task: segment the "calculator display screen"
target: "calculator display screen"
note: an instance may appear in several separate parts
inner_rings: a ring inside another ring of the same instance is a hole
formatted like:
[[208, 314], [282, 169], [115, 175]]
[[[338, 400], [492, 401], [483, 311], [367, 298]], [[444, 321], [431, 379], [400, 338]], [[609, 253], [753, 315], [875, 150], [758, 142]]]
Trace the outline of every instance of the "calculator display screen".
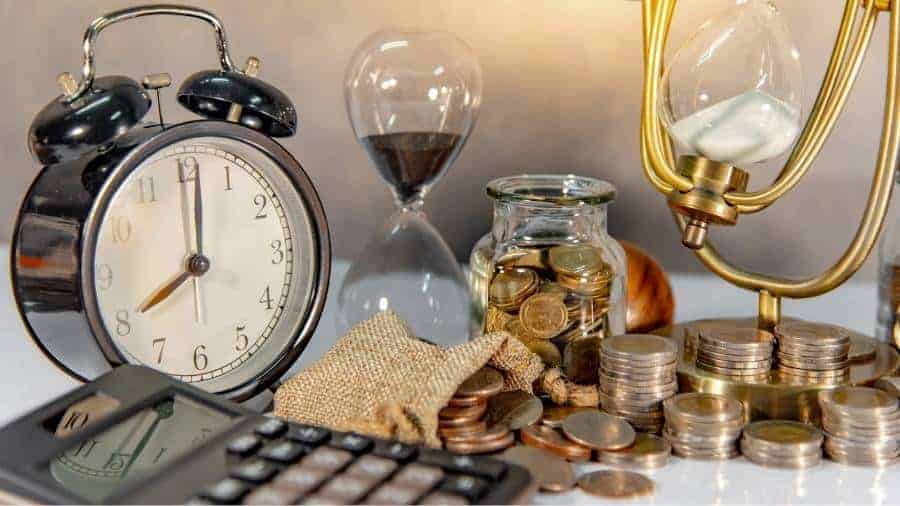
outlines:
[[199, 445], [228, 426], [231, 419], [230, 415], [179, 396], [175, 396], [159, 403], [90, 438], [84, 440], [51, 460], [49, 464], [50, 473], [61, 486], [74, 494], [92, 502], [101, 501], [117, 493], [127, 485], [150, 475], [160, 467]]

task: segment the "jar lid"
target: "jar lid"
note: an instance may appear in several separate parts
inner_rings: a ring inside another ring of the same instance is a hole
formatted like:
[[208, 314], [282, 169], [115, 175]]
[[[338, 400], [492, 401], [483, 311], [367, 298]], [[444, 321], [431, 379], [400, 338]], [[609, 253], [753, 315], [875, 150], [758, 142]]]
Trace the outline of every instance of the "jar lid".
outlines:
[[508, 177], [498, 178], [488, 183], [486, 191], [489, 196], [497, 200], [525, 202], [548, 203], [566, 206], [586, 204], [592, 205], [608, 203], [615, 199], [616, 193], [615, 187], [608, 182], [593, 178], [573, 175], [520, 175]]

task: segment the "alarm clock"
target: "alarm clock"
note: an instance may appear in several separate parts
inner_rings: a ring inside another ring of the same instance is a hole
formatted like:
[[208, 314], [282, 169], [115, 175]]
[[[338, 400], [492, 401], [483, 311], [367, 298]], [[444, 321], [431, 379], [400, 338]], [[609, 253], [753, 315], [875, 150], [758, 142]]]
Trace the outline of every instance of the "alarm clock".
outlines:
[[[330, 243], [325, 213], [313, 184], [297, 160], [273, 138], [294, 135], [298, 124], [294, 106], [283, 92], [256, 77], [260, 62], [251, 57], [243, 70], [234, 67], [221, 21], [209, 11], [184, 6], [150, 5], [113, 12], [94, 21], [84, 34], [84, 66], [80, 82], [67, 73], [59, 78], [64, 91], [37, 114], [28, 132], [29, 150], [43, 166], [24, 199], [16, 221], [11, 250], [11, 273], [16, 305], [32, 338], [53, 362], [76, 379], [90, 380], [120, 364], [141, 364], [232, 400], [246, 400], [276, 382], [298, 357], [310, 339], [323, 310], [330, 271]], [[212, 25], [221, 68], [198, 72], [184, 80], [177, 93], [178, 103], [205, 119], [172, 125], [164, 123], [160, 107], [158, 123], [143, 122], [152, 105], [151, 93], [172, 82], [165, 73], [148, 76], [142, 84], [123, 76], [95, 77], [94, 45], [99, 32], [112, 24], [148, 15], [175, 15], [198, 19]]]

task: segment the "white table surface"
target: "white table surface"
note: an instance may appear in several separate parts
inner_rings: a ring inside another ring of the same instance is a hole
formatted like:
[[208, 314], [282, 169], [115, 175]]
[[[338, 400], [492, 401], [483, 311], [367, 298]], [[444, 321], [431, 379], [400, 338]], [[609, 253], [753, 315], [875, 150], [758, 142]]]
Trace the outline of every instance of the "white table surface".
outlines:
[[[690, 461], [672, 457], [672, 463], [661, 469], [648, 473], [656, 483], [656, 495], [625, 503], [687, 504], [900, 504], [900, 465], [888, 470], [848, 467], [826, 462], [815, 468], [803, 471], [772, 470], [758, 467], [741, 458], [725, 462]], [[0, 354], [0, 425], [5, 423], [35, 407], [77, 386], [75, 381], [54, 367], [40, 352], [25, 332], [13, 304], [8, 278], [0, 289], [0, 334], [3, 344]], [[676, 294], [676, 319], [680, 321], [715, 316], [753, 316], [757, 302], [751, 294], [735, 289], [711, 276], [677, 275], [671, 278]], [[850, 283], [830, 294], [810, 301], [785, 301], [784, 313], [796, 317], [826, 321], [871, 334], [874, 328], [875, 300], [875, 284]], [[335, 298], [347, 264], [339, 261], [336, 265], [324, 317], [314, 339], [299, 361], [297, 369], [305, 367], [317, 360], [335, 340]], [[596, 503], [596, 499], [577, 490], [566, 494], [537, 496], [536, 502], [543, 504], [569, 504]], [[604, 468], [598, 464], [579, 465], [578, 472]], [[0, 247], [0, 258], [7, 258], [7, 245]]]

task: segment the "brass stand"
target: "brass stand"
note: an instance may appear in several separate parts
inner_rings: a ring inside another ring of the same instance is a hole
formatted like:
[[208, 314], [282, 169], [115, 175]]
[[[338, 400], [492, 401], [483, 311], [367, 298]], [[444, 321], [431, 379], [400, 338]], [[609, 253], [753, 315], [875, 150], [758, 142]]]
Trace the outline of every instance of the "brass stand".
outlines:
[[[809, 119], [782, 171], [769, 187], [756, 191], [745, 191], [746, 178], [730, 166], [700, 159], [680, 159], [677, 168], [671, 140], [662, 129], [658, 112], [662, 62], [676, 0], [642, 0], [644, 52], [645, 61], [641, 135], [641, 156], [645, 176], [658, 191], [667, 196], [686, 245], [694, 249], [699, 260], [711, 271], [729, 283], [759, 293], [759, 314], [756, 321], [746, 320], [741, 323], [769, 330], [780, 322], [781, 297], [800, 298], [814, 297], [835, 289], [857, 272], [876, 244], [888, 211], [900, 145], [900, 0], [847, 0], [830, 61]], [[706, 235], [709, 223], [735, 224], [739, 215], [762, 211], [796, 186], [814, 162], [837, 122], [862, 66], [879, 15], [886, 12], [890, 19], [888, 68], [880, 149], [868, 199], [858, 230], [842, 256], [830, 267], [821, 273], [804, 279], [784, 278], [748, 271], [730, 263], [719, 254]], [[814, 393], [826, 387], [788, 385], [775, 380], [759, 385], [736, 383], [695, 369], [686, 350], [679, 368], [679, 379], [682, 389], [726, 393], [746, 401], [752, 409], [754, 418], [771, 417], [810, 419], [815, 415]], [[897, 353], [886, 344], [878, 344], [879, 353], [874, 363], [855, 366], [850, 383], [867, 383], [897, 370]], [[681, 341], [695, 322], [659, 331]], [[714, 322], [737, 325], [742, 322], [725, 319]]]

